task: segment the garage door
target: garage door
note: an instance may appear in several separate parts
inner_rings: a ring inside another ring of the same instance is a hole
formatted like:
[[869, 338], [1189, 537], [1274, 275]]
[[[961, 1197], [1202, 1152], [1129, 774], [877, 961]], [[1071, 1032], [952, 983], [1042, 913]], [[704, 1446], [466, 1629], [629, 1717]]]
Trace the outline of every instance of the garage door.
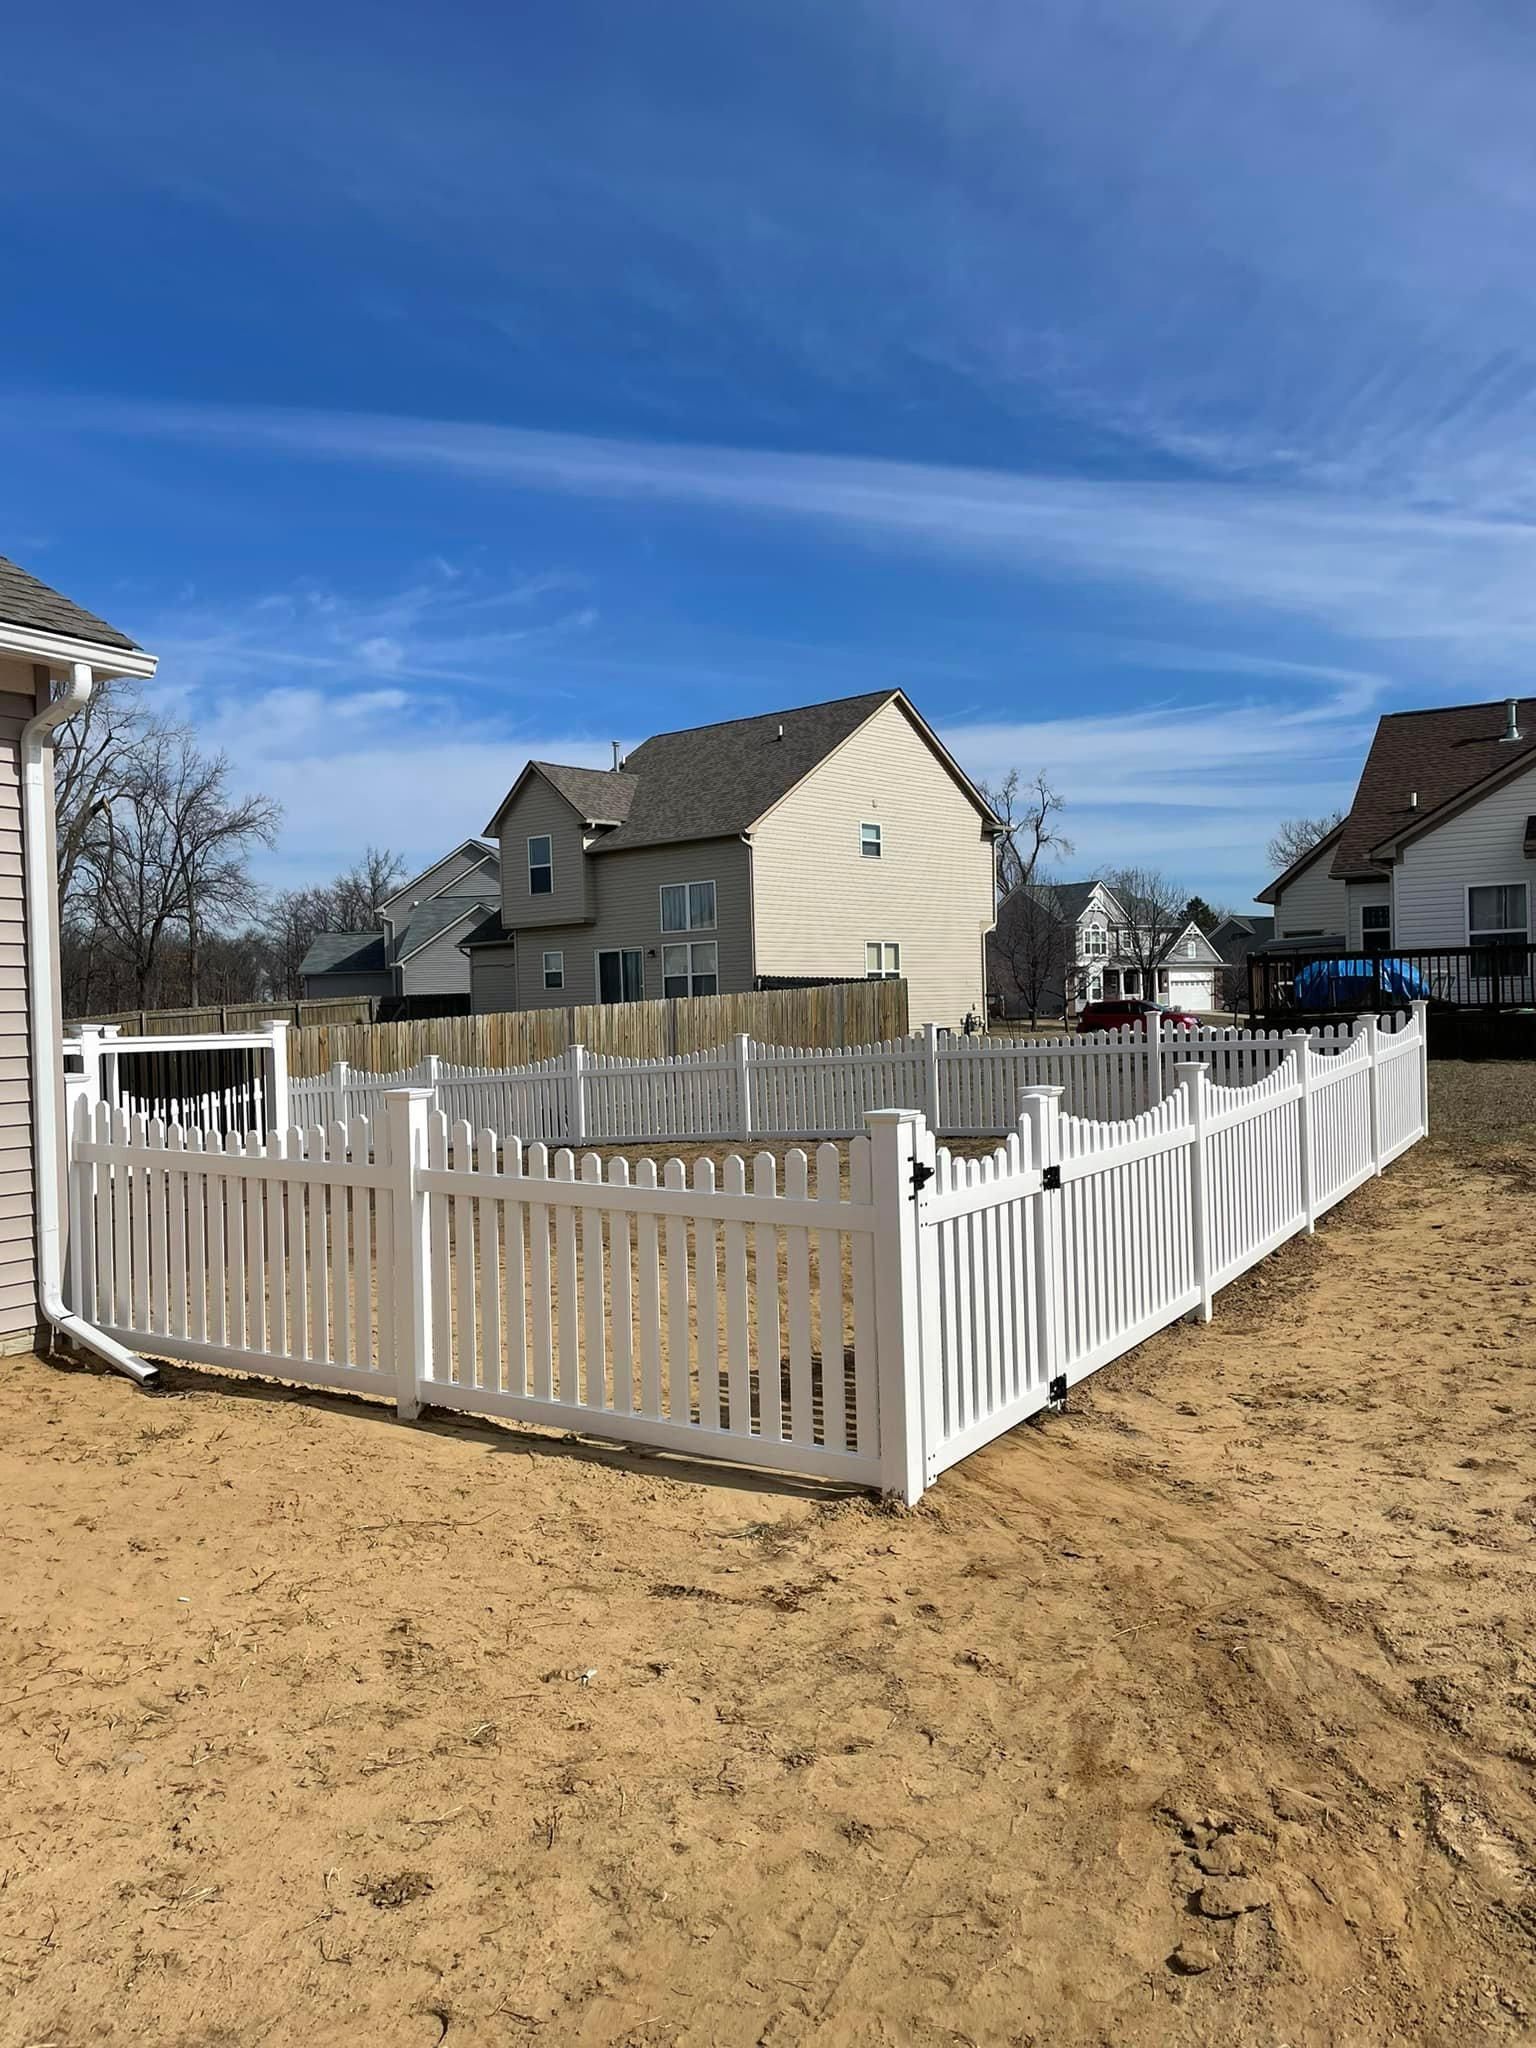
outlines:
[[1167, 1001], [1173, 1006], [1181, 1006], [1197, 1010], [1207, 1010], [1213, 1007], [1212, 980], [1209, 970], [1201, 972], [1170, 972]]

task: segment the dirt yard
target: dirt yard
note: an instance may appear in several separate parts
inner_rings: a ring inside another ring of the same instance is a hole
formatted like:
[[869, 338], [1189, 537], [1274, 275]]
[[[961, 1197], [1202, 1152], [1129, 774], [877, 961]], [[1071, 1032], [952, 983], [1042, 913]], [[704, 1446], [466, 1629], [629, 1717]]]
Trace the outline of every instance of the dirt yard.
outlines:
[[954, 1471], [910, 1514], [501, 1429], [399, 1424], [369, 1406], [174, 1370], [158, 1399], [94, 1372], [0, 1363], [6, 1566], [0, 1644], [0, 2042], [19, 2048], [146, 2040], [188, 2048], [265, 2043], [790, 2048], [795, 2044], [1428, 2044], [1536, 2040], [1536, 1090], [1530, 1069], [1437, 1069], [1435, 1140], [1223, 1296], [1211, 1327], [1170, 1331], [1074, 1393], [1069, 1415], [1024, 1428]]

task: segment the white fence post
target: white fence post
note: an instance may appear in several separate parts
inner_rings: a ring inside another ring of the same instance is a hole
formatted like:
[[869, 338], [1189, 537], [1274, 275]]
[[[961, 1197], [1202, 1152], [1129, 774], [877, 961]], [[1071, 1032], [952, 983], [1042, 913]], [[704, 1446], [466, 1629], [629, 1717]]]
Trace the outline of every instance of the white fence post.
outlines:
[[1148, 1076], [1146, 1098], [1143, 1107], [1157, 1106], [1163, 1098], [1162, 1011], [1151, 1011], [1144, 1014], [1144, 1031], [1147, 1041]]
[[434, 1053], [428, 1053], [422, 1060], [422, 1085], [429, 1087], [435, 1092], [440, 1084], [441, 1058]]
[[[1033, 1204], [1036, 1344], [1040, 1375], [1045, 1381], [1049, 1399], [1065, 1400], [1065, 1355], [1066, 1349], [1062, 1222], [1059, 1176], [1061, 1159], [1061, 1105], [1065, 1090], [1059, 1085], [1031, 1085], [1020, 1090], [1018, 1102], [1020, 1122], [1029, 1129], [1032, 1164], [1042, 1173], [1042, 1186]], [[1047, 1188], [1045, 1182], [1055, 1178], [1055, 1188]]]
[[332, 1093], [333, 1120], [345, 1124], [349, 1122], [348, 1112], [349, 1064], [344, 1060], [336, 1060], [332, 1065], [330, 1072], [330, 1085]]
[[751, 1068], [751, 1041], [749, 1033], [741, 1033], [736, 1036], [734, 1044], [734, 1059], [736, 1102], [736, 1135], [745, 1140], [752, 1137], [753, 1112]]
[[873, 1246], [881, 1488], [911, 1505], [925, 1489], [922, 1344], [919, 1263], [920, 1210], [913, 1166], [924, 1163], [926, 1127], [919, 1113], [907, 1109], [869, 1112], [865, 1119], [872, 1146], [871, 1167], [875, 1223]]
[[1422, 998], [1412, 1002], [1411, 1008], [1419, 1032], [1418, 1069], [1420, 1121], [1420, 1136], [1427, 1136], [1429, 1131], [1428, 1023], [1428, 1002]]
[[1373, 1171], [1378, 1175], [1382, 1172], [1381, 1155], [1381, 1094], [1379, 1061], [1380, 1051], [1379, 1020], [1375, 1013], [1368, 1013], [1358, 1019], [1358, 1026], [1366, 1041], [1369, 1081], [1370, 1146]]
[[103, 1098], [103, 1037], [98, 1027], [84, 1026], [79, 1033], [79, 1042], [83, 1068], [83, 1075], [88, 1091], [87, 1098], [93, 1105]]
[[924, 1115], [930, 1131], [937, 1133], [942, 1128], [940, 1067], [939, 1062], [939, 1037], [941, 1026], [936, 1022], [930, 1022], [923, 1029], [924, 1046]]
[[[427, 1087], [413, 1086], [386, 1092], [385, 1101], [391, 1175], [393, 1291], [392, 1346], [395, 1366], [397, 1411], [401, 1420], [415, 1420], [420, 1412], [422, 1383], [432, 1376], [433, 1285], [428, 1197], [419, 1187], [419, 1175], [426, 1165], [428, 1116], [433, 1097]], [[381, 1287], [380, 1309], [385, 1305]]]
[[1210, 1284], [1210, 1217], [1206, 1123], [1208, 1111], [1208, 1071], [1204, 1062], [1182, 1061], [1175, 1064], [1175, 1074], [1189, 1096], [1192, 1133], [1190, 1160], [1191, 1223], [1195, 1277], [1200, 1291], [1198, 1310], [1202, 1323], [1212, 1319], [1212, 1294]]
[[286, 1132], [292, 1125], [289, 1058], [289, 1024], [285, 1021], [274, 1021], [267, 1026], [270, 1043], [268, 1072], [265, 1101], [267, 1135]]
[[1316, 1211], [1314, 1176], [1312, 1048], [1307, 1032], [1288, 1032], [1283, 1038], [1288, 1054], [1295, 1056], [1301, 1093], [1297, 1106], [1300, 1186], [1306, 1235], [1315, 1235]]
[[585, 1072], [586, 1050], [580, 1043], [572, 1043], [567, 1051], [567, 1142], [575, 1147], [586, 1143], [586, 1089]]

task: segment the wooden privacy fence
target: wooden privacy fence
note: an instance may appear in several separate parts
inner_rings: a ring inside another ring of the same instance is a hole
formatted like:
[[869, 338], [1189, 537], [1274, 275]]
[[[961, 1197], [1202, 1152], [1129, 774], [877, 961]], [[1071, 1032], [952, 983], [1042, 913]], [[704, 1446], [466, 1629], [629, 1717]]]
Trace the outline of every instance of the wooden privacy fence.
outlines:
[[[878, 1044], [822, 1049], [768, 1045], [741, 1034], [729, 1045], [672, 1059], [638, 1060], [602, 1056], [577, 1043], [549, 1059], [511, 1070], [459, 1065], [431, 1055], [398, 1072], [372, 1075], [339, 1062], [326, 1074], [292, 1084], [292, 1121], [304, 1124], [377, 1116], [392, 1088], [426, 1085], [445, 1115], [530, 1141], [570, 1145], [853, 1136], [873, 1109], [919, 1108], [932, 1129], [946, 1136], [996, 1136], [1013, 1128], [1021, 1089], [1033, 1085], [1059, 1085], [1068, 1112], [1097, 1119], [1129, 1117], [1162, 1100], [1175, 1086], [1180, 1061], [1204, 1059], [1219, 1085], [1249, 1085], [1277, 1067], [1297, 1040], [1288, 1035], [1209, 1028], [1101, 1033], [1037, 1042], [955, 1036], [931, 1025], [920, 1033]], [[1315, 1051], [1334, 1055], [1378, 1028], [1372, 1017], [1351, 1026], [1321, 1028], [1309, 1036]]]
[[509, 1417], [706, 1457], [868, 1484], [913, 1500], [956, 1460], [1065, 1394], [1069, 1385], [1184, 1313], [1210, 1316], [1213, 1293], [1384, 1167], [1428, 1129], [1423, 1011], [1388, 1032], [1364, 1029], [1331, 1055], [1294, 1038], [1265, 1078], [1237, 1088], [1213, 1082], [1205, 1063], [1177, 1061], [1172, 1091], [1134, 1116], [1101, 1122], [1064, 1113], [1060, 1085], [1027, 1084], [1018, 1125], [990, 1158], [952, 1158], [917, 1111], [879, 1109], [852, 1143], [773, 1156], [628, 1165], [449, 1122], [422, 1087], [391, 1091], [380, 1117], [245, 1140], [171, 1127], [92, 1099], [88, 1075], [73, 1083], [69, 1277], [72, 1307], [121, 1341], [149, 1352], [392, 1398], [405, 1418], [428, 1406]]
[[199, 1035], [251, 1032], [273, 1022], [284, 1022], [296, 1027], [360, 1023], [367, 1024], [374, 1014], [374, 1000], [367, 997], [339, 997], [309, 1000], [224, 1004], [157, 1010], [142, 1009], [96, 1014], [66, 1023], [66, 1032], [72, 1035], [84, 1028], [114, 1027], [137, 1036], [186, 1038]]
[[320, 1076], [340, 1060], [360, 1069], [400, 1071], [431, 1055], [462, 1065], [504, 1069], [542, 1062], [578, 1042], [594, 1052], [655, 1061], [718, 1045], [743, 1031], [774, 1044], [833, 1047], [899, 1037], [908, 1031], [906, 983], [899, 981], [864, 981], [799, 988], [413, 1020], [379, 1024], [322, 1024], [293, 1031], [290, 1043], [290, 1068], [297, 1077]]

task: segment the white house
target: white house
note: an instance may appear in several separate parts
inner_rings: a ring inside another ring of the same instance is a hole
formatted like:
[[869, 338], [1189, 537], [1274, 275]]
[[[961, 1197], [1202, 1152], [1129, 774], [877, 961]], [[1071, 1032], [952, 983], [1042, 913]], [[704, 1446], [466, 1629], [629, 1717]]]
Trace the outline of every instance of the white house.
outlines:
[[[1275, 908], [1274, 942], [1312, 951], [1374, 954], [1470, 948], [1472, 965], [1497, 953], [1506, 960], [1531, 943], [1533, 862], [1536, 858], [1536, 700], [1511, 700], [1382, 716], [1349, 811], [1338, 827], [1259, 894]], [[1470, 984], [1483, 976], [1456, 977], [1449, 964], [1435, 976], [1435, 994], [1479, 1000]]]
[[1129, 905], [1101, 880], [1020, 885], [1000, 904], [996, 929], [989, 942], [989, 993], [1002, 1014], [1070, 1015], [1088, 1001], [1124, 996], [1150, 999], [1172, 1007], [1207, 1013], [1217, 1008], [1223, 956], [1193, 920], [1174, 926], [1142, 905]]

